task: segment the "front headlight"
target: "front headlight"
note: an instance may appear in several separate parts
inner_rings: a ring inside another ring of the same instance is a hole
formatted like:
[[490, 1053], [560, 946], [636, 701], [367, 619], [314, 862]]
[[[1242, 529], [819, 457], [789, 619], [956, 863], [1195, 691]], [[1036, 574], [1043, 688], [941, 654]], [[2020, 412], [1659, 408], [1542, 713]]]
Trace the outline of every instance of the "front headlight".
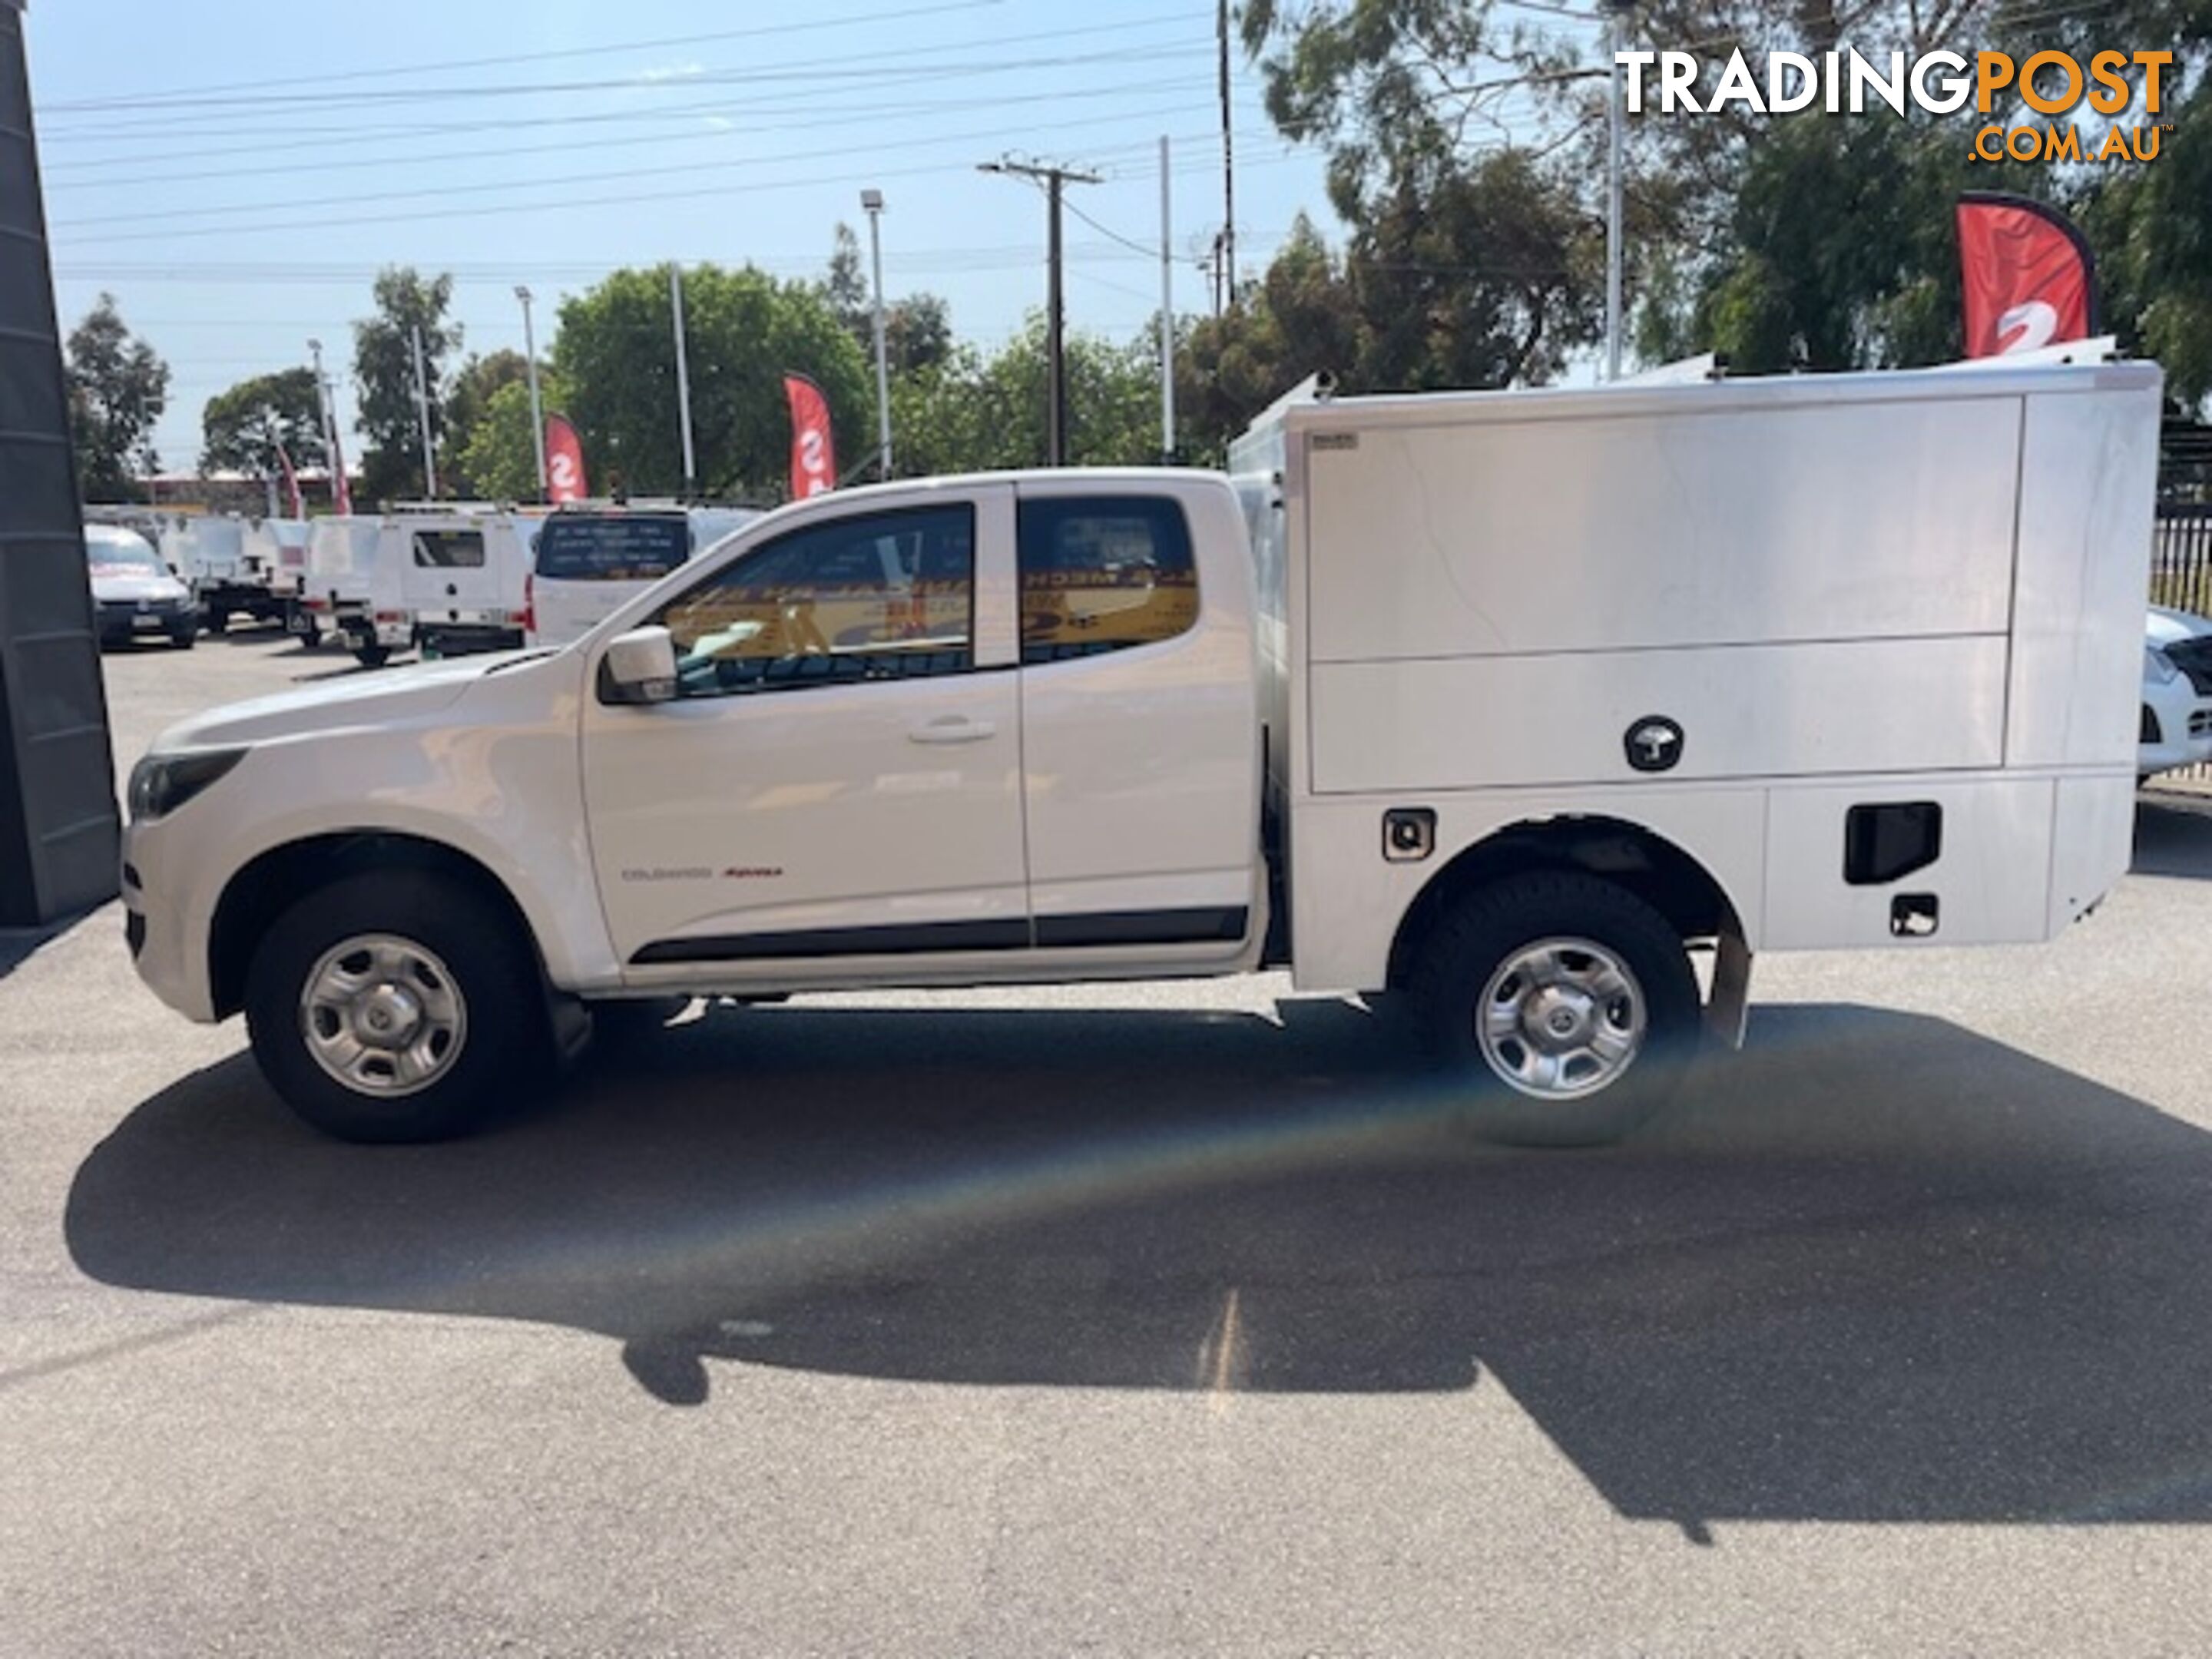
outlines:
[[127, 791], [130, 816], [135, 823], [150, 822], [166, 816], [227, 775], [246, 755], [244, 748], [145, 757], [133, 769]]
[[2144, 651], [2145, 677], [2151, 683], [2160, 684], [2171, 684], [2178, 678], [2180, 671], [2161, 647], [2147, 645]]

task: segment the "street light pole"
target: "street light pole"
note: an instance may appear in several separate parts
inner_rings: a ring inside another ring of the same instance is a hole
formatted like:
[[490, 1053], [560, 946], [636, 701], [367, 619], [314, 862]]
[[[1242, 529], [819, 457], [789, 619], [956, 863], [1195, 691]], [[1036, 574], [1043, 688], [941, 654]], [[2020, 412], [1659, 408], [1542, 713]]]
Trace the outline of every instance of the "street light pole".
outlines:
[[434, 500], [438, 493], [433, 450], [432, 428], [422, 333], [417, 325], [411, 331], [416, 398], [422, 457], [425, 471], [426, 498]]
[[310, 348], [313, 377], [320, 424], [320, 436], [325, 447], [325, 457], [333, 507], [339, 500], [339, 481], [335, 412], [328, 383], [325, 376], [322, 361], [322, 343], [319, 338], [310, 338], [307, 342]]
[[1606, 307], [1607, 378], [1610, 380], [1620, 380], [1622, 362], [1624, 197], [1625, 73], [1620, 55], [1626, 45], [1626, 20], [1632, 0], [1607, 0], [1610, 18], [1607, 37], [1613, 58], [1608, 107], [1607, 282]]
[[527, 286], [519, 285], [514, 290], [522, 307], [526, 342], [526, 374], [533, 430], [538, 500], [542, 502], [547, 498], [549, 480], [548, 460], [538, 358], [535, 351], [532, 308], [533, 295]]
[[868, 188], [861, 192], [861, 203], [870, 222], [873, 290], [873, 340], [876, 364], [879, 439], [878, 479], [887, 481], [892, 473], [892, 432], [889, 386], [886, 324], [880, 243], [880, 217], [885, 205], [881, 191]]
[[669, 268], [683, 462], [683, 494], [688, 501], [697, 493], [696, 470], [688, 370], [688, 353], [679, 266], [672, 261]]

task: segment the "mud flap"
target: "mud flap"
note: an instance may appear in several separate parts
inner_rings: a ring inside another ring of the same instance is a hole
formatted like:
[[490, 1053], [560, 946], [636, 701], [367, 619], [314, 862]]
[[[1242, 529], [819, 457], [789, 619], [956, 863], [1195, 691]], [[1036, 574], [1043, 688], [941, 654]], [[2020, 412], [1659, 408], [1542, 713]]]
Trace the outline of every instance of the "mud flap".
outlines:
[[1753, 955], [1739, 933], [1729, 928], [1718, 935], [1710, 994], [1704, 1018], [1709, 1039], [1738, 1051], [1743, 1048], [1747, 1024], [1748, 991]]

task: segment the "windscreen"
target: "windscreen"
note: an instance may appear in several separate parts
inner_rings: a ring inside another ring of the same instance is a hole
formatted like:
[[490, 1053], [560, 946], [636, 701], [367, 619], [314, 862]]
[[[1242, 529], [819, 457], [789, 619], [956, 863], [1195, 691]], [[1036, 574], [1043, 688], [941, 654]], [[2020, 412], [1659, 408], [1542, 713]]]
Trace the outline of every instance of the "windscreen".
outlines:
[[131, 532], [96, 526], [88, 529], [85, 538], [86, 557], [94, 576], [161, 574], [167, 573], [153, 547], [141, 537]]
[[539, 580], [623, 581], [653, 581], [684, 563], [690, 554], [690, 530], [687, 520], [678, 517], [626, 516], [605, 518], [556, 516], [548, 520], [538, 536], [536, 572]]

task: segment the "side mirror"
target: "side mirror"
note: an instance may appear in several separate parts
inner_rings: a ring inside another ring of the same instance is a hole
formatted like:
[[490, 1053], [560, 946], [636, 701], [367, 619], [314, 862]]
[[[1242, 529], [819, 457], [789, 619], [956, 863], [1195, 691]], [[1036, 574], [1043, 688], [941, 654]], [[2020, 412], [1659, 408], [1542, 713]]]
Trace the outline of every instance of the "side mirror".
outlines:
[[613, 639], [602, 657], [598, 672], [598, 692], [600, 702], [610, 705], [649, 705], [673, 701], [678, 694], [677, 665], [672, 636], [665, 627], [648, 626], [630, 630]]

